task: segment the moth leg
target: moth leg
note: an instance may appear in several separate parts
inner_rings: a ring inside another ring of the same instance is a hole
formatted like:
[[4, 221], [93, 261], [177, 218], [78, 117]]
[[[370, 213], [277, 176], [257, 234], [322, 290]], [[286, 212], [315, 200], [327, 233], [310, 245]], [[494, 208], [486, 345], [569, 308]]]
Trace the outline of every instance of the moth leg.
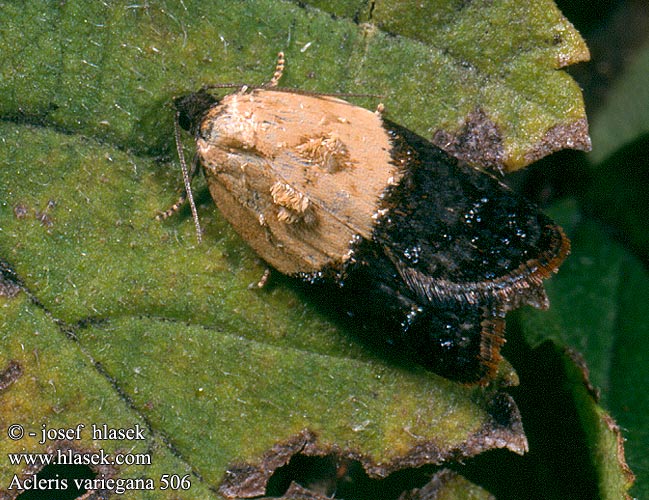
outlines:
[[270, 278], [271, 274], [271, 269], [268, 267], [266, 267], [262, 275], [257, 283], [252, 283], [247, 287], [250, 289], [256, 288], [260, 289], [264, 288], [267, 284]]
[[[171, 206], [167, 210], [163, 211], [156, 215], [156, 220], [160, 221], [165, 220], [177, 213], [187, 200], [187, 192], [183, 186], [183, 191], [176, 202]], [[195, 176], [197, 171], [198, 157], [196, 156], [193, 160], [189, 170], [188, 174], [191, 180]]]

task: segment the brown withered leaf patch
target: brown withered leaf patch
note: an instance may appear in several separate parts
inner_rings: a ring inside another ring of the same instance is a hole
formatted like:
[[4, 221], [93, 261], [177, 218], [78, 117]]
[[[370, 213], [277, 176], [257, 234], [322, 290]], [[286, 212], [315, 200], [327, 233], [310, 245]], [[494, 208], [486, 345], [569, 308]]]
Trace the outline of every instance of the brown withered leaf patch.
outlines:
[[573, 149], [587, 151], [591, 151], [591, 140], [588, 131], [588, 121], [584, 118], [567, 124], [558, 124], [547, 131], [541, 140], [530, 149], [525, 156], [525, 162], [530, 163], [534, 162], [552, 153], [565, 149]]
[[268, 480], [276, 469], [287, 464], [292, 456], [298, 453], [305, 453], [308, 448], [312, 450], [317, 439], [315, 433], [305, 430], [283, 443], [279, 443], [272, 447], [264, 456], [259, 464], [234, 464], [229, 467], [219, 488], [219, 492], [226, 497], [231, 498], [241, 497], [245, 498], [259, 496], [264, 494]]
[[[629, 466], [626, 460], [626, 456], [624, 447], [625, 439], [619, 426], [611, 416], [607, 414], [603, 414], [603, 419], [609, 431], [611, 431], [616, 437], [617, 448], [616, 452], [618, 464], [627, 483], [631, 485], [635, 482], [636, 476]], [[627, 494], [626, 499], [632, 498]]]
[[0, 295], [9, 298], [15, 297], [21, 290], [22, 286], [18, 278], [8, 264], [1, 260], [0, 261]]
[[[430, 464], [436, 465], [469, 458], [491, 449], [504, 448], [519, 454], [526, 452], [528, 448], [527, 439], [524, 434], [520, 413], [513, 399], [505, 393], [499, 393], [494, 396], [490, 409], [491, 419], [478, 431], [469, 435], [461, 445], [452, 448], [441, 446], [433, 441], [427, 441], [411, 448], [407, 453], [387, 463], [379, 463], [372, 457], [354, 450], [335, 445], [322, 445], [318, 440], [317, 434], [306, 429], [284, 442], [276, 444], [266, 453], [258, 463], [249, 463], [235, 464], [229, 467], [219, 488], [219, 493], [228, 498], [246, 498], [257, 497], [265, 494], [268, 481], [278, 468], [287, 464], [294, 455], [301, 454], [308, 456], [336, 456], [341, 462], [352, 460], [360, 462], [368, 475], [372, 478], [384, 478], [399, 470], [419, 467]], [[317, 496], [303, 496], [301, 488], [295, 495], [284, 498], [321, 498]]]
[[0, 373], [0, 391], [3, 391], [21, 377], [23, 372], [22, 367], [17, 361], [11, 360], [8, 364], [6, 368]]
[[[490, 119], [482, 108], [477, 108], [468, 115], [459, 130], [455, 134], [445, 130], [436, 130], [431, 141], [437, 146], [453, 156], [468, 163], [473, 166], [490, 169], [497, 169], [503, 172], [511, 170], [509, 163], [511, 159], [505, 149], [503, 137], [504, 133], [495, 122]], [[560, 123], [546, 131], [542, 138], [527, 150], [523, 159], [525, 165], [532, 163], [548, 155], [566, 148], [587, 151], [591, 151], [591, 141], [588, 131], [588, 121], [584, 118], [568, 123]]]
[[566, 354], [577, 367], [581, 373], [583, 385], [595, 402], [599, 403], [601, 396], [601, 390], [591, 382], [590, 375], [590, 370], [584, 357], [581, 353], [574, 349], [568, 347], [564, 349]]
[[451, 155], [474, 166], [502, 169], [505, 159], [505, 153], [502, 133], [496, 124], [486, 114], [483, 109], [478, 108], [467, 116], [466, 121], [456, 134], [443, 130], [438, 130], [431, 139], [434, 144]]

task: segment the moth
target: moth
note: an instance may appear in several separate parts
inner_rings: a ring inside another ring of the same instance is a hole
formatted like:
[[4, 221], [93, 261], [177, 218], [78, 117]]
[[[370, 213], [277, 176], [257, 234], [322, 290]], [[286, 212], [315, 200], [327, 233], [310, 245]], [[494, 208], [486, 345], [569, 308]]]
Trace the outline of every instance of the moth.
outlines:
[[[200, 239], [200, 230], [189, 182], [201, 163], [214, 203], [238, 233], [272, 268], [311, 284], [331, 287], [340, 296], [340, 311], [369, 319], [373, 334], [395, 345], [405, 346], [415, 359], [443, 376], [465, 383], [487, 384], [496, 374], [504, 341], [505, 313], [526, 304], [543, 310], [550, 305], [542, 282], [558, 270], [571, 245], [560, 227], [493, 175], [457, 160], [425, 139], [371, 111], [333, 96], [277, 87], [284, 68], [284, 56], [280, 53], [274, 77], [266, 84], [257, 87], [237, 86], [234, 92], [217, 99], [212, 91], [233, 85], [207, 85], [198, 92], [176, 99], [176, 139], [186, 188], [179, 201], [159, 218], [167, 218], [188, 198]], [[181, 128], [188, 130], [196, 141], [196, 154], [188, 170], [180, 140]]]

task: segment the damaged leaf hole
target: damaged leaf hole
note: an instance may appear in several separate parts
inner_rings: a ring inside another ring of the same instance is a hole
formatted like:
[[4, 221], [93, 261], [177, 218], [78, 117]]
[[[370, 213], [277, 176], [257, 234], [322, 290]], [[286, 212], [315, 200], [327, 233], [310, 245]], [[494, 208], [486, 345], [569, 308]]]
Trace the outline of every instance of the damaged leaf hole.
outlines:
[[[16, 497], [17, 500], [50, 500], [55, 493], [57, 500], [72, 500], [80, 498], [88, 492], [83, 486], [86, 480], [93, 480], [97, 478], [98, 474], [92, 470], [90, 466], [86, 465], [50, 464], [43, 467], [34, 477], [34, 484], [48, 484], [52, 485], [42, 489], [27, 489]], [[77, 488], [75, 484], [75, 479], [82, 481], [82, 488]], [[67, 488], [60, 487], [63, 481], [67, 484]]]
[[342, 460], [334, 454], [322, 457], [295, 454], [287, 464], [277, 469], [268, 480], [265, 497], [271, 498], [286, 497], [290, 498], [290, 492], [296, 490], [296, 484], [312, 493], [326, 497], [348, 500], [361, 500], [371, 498], [375, 500], [398, 500], [405, 491], [424, 487], [440, 468], [435, 466], [425, 466], [418, 468], [408, 468], [397, 471], [382, 479], [372, 478], [367, 474], [359, 461], [351, 460]]

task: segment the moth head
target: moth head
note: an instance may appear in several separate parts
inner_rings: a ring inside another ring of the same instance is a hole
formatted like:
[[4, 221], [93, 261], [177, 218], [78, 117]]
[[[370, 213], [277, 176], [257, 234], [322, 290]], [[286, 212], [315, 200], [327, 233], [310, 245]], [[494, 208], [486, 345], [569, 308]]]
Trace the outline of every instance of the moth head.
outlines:
[[208, 92], [205, 88], [201, 88], [198, 92], [174, 98], [174, 105], [176, 109], [180, 127], [194, 135], [198, 129], [206, 113], [210, 108], [218, 103], [218, 99]]

